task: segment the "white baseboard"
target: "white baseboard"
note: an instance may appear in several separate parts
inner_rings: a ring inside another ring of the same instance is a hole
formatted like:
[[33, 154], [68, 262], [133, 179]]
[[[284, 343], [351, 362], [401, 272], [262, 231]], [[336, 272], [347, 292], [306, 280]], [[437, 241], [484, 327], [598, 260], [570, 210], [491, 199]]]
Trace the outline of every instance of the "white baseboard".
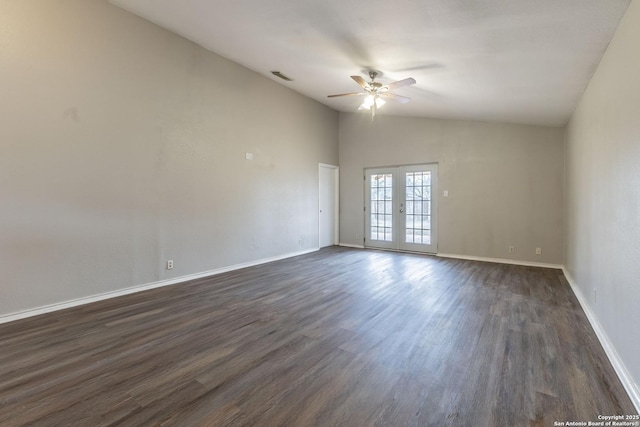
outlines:
[[496, 258], [478, 257], [474, 256], [460, 255], [454, 254], [436, 253], [438, 257], [459, 259], [476, 261], [498, 263], [505, 264], [526, 266], [557, 269], [561, 269], [564, 267], [562, 265], [556, 264], [543, 263], [517, 260]]
[[0, 315], [0, 324], [61, 310], [121, 296], [152, 289], [176, 284], [206, 277], [212, 276], [226, 272], [254, 266], [280, 260], [318, 251], [317, 247], [313, 249], [290, 253], [268, 258], [233, 265], [212, 270], [178, 277], [164, 280], [130, 287], [122, 289], [52, 304], [18, 312], [11, 313], [4, 315]]
[[347, 247], [351, 248], [364, 249], [364, 246], [362, 245], [358, 245], [343, 243], [339, 243], [338, 245], [342, 247]]
[[[430, 253], [425, 253], [425, 255], [431, 255], [446, 258], [450, 258], [467, 260], [496, 263], [527, 266], [557, 269], [561, 269], [564, 267], [559, 264], [554, 264], [524, 261], [507, 259], [482, 257], [462, 255], [455, 254], [437, 253], [434, 254]], [[361, 245], [348, 244], [344, 243], [339, 243], [339, 246], [360, 249], [365, 249], [365, 246]], [[375, 250], [385, 250], [389, 251], [389, 249], [368, 248]]]
[[587, 300], [565, 267], [563, 266], [562, 270], [573, 291], [588, 319], [613, 367], [622, 383], [638, 413], [640, 413], [640, 388], [635, 382], [625, 365], [618, 354], [613, 344], [599, 322], [595, 314], [592, 310]]

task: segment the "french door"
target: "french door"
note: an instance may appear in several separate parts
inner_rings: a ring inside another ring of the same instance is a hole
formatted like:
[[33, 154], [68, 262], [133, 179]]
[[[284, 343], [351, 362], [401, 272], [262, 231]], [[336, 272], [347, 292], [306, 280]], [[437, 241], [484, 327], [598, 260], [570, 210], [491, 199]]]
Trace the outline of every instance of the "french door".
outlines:
[[369, 247], [420, 252], [437, 253], [437, 164], [426, 164], [395, 167], [365, 169], [365, 246]]

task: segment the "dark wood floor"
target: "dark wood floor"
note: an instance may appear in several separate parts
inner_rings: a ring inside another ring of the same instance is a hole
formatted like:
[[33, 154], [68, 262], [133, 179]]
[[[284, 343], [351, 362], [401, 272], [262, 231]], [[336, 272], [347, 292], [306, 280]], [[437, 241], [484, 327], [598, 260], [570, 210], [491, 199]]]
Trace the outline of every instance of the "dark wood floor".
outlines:
[[403, 426], [552, 426], [554, 421], [597, 420], [598, 414], [631, 414], [635, 412], [560, 270], [555, 270], [331, 247], [316, 253], [181, 284], [117, 298], [0, 326], [0, 425], [86, 426], [125, 425], [369, 426], [374, 425]]

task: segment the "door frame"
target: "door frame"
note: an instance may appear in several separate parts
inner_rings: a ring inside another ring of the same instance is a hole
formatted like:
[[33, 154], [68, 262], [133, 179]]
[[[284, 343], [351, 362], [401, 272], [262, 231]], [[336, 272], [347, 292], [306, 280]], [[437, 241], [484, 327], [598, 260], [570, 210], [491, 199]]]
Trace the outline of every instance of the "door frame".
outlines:
[[[364, 192], [363, 197], [364, 205], [364, 248], [382, 249], [406, 252], [415, 252], [433, 254], [438, 253], [438, 162], [365, 168], [364, 169]], [[403, 236], [406, 225], [406, 197], [404, 172], [417, 171], [425, 167], [431, 171], [431, 245], [407, 243], [403, 241]], [[370, 239], [371, 220], [370, 179], [373, 174], [392, 174], [393, 182], [392, 186], [394, 196], [392, 200], [392, 241], [374, 240]]]
[[333, 221], [334, 226], [333, 233], [333, 240], [332, 244], [335, 245], [339, 244], [339, 167], [340, 166], [322, 163], [318, 163], [318, 177], [319, 181], [318, 188], [318, 248], [320, 248], [320, 244], [322, 229], [320, 210], [321, 200], [320, 201], [321, 193], [322, 178], [321, 175], [323, 169], [333, 171], [334, 198]]

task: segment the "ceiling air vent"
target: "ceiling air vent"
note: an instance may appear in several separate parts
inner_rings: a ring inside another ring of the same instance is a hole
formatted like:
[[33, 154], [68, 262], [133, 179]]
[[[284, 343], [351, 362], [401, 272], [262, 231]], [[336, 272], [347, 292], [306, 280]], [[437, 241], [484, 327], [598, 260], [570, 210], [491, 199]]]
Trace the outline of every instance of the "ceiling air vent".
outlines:
[[284, 75], [279, 71], [271, 71], [272, 74], [286, 81], [292, 81], [294, 80]]

